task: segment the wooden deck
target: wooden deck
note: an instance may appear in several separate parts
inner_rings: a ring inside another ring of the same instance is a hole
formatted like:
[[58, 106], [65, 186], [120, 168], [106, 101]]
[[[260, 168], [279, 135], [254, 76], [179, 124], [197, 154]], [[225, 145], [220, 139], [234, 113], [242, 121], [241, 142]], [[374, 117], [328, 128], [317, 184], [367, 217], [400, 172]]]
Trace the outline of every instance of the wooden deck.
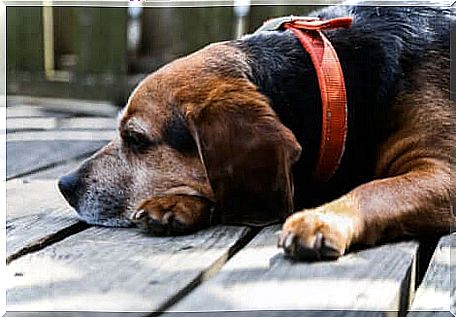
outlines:
[[54, 312], [72, 311], [71, 316], [97, 315], [101, 312], [130, 312], [135, 316], [195, 316], [204, 311], [210, 317], [214, 311], [223, 316], [266, 316], [351, 315], [423, 316], [432, 315], [451, 316], [450, 309], [455, 307], [456, 271], [455, 259], [456, 242], [453, 235], [441, 238], [437, 246], [431, 242], [406, 241], [353, 252], [335, 261], [318, 263], [295, 263], [285, 258], [277, 247], [275, 233], [280, 226], [270, 226], [260, 230], [241, 226], [216, 226], [185, 237], [150, 237], [134, 229], [119, 229], [89, 226], [78, 221], [74, 213], [59, 194], [56, 185], [57, 177], [70, 170], [108, 141], [115, 133], [115, 113], [104, 112], [105, 117], [89, 117], [83, 113], [53, 112], [41, 106], [15, 102], [7, 108], [7, 316], [47, 316]]

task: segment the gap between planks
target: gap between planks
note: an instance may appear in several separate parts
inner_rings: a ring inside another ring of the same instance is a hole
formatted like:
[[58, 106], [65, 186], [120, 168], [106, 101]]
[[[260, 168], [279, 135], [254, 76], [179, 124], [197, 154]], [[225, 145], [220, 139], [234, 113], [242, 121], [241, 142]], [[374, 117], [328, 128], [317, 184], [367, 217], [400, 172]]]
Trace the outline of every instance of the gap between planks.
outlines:
[[428, 268], [422, 282], [417, 291], [411, 307], [410, 312], [407, 317], [452, 316], [452, 312], [456, 312], [456, 261], [456, 234], [451, 234], [441, 238], [438, 243], [435, 249]]
[[7, 177], [7, 181], [8, 181], [21, 178], [46, 171], [65, 165], [74, 163], [76, 161], [81, 161], [87, 158], [92, 155], [98, 151], [98, 149], [96, 150], [88, 151], [76, 156], [70, 158], [55, 162], [48, 163], [48, 164], [31, 169], [27, 171], [15, 174], [10, 175], [12, 176]]
[[[20, 110], [26, 115], [29, 111], [32, 117], [18, 118], [7, 118], [7, 180], [23, 177], [62, 165], [75, 160], [80, 160], [92, 154], [115, 137], [116, 119], [103, 117], [63, 117], [51, 112], [46, 107], [20, 106], [18, 107], [8, 107], [6, 112]], [[38, 131], [33, 131], [38, 127]]]
[[89, 228], [90, 226], [82, 222], [78, 222], [74, 224], [67, 227], [65, 227], [54, 233], [35, 240], [24, 246], [17, 251], [7, 256], [6, 261], [7, 266], [13, 261], [25, 255], [41, 250], [70, 236], [78, 233]]
[[7, 247], [6, 254], [8, 263], [24, 255], [44, 248], [71, 235], [86, 229], [88, 226], [78, 220], [75, 213], [67, 204], [58, 192], [57, 185], [55, 180], [26, 181], [20, 180], [7, 181], [6, 187], [7, 193], [7, 199], [6, 203], [7, 211], [6, 233]]
[[296, 311], [298, 315], [307, 311], [327, 310], [326, 315], [351, 315], [364, 312], [392, 316], [403, 316], [407, 310], [415, 289], [416, 259], [419, 243], [412, 241], [387, 244], [350, 253], [334, 261], [306, 263], [298, 263], [285, 258], [282, 252], [277, 250], [275, 232], [280, 227], [269, 227], [264, 229], [245, 247], [236, 254], [215, 277], [198, 287], [166, 312], [163, 316], [179, 316], [184, 312], [194, 313], [205, 312], [233, 311], [240, 313], [272, 311], [273, 312]]
[[255, 229], [236, 226], [215, 226], [198, 232], [190, 236], [172, 237], [150, 237], [132, 229], [120, 229], [92, 227], [46, 248], [19, 258], [8, 266], [7, 287], [7, 308], [17, 311], [34, 310], [51, 310], [130, 311], [142, 312], [142, 316], [147, 316], [154, 312], [160, 311], [179, 300], [194, 288], [216, 273], [230, 257], [250, 241], [255, 234]]
[[156, 311], [149, 314], [148, 317], [153, 317], [161, 315], [165, 311], [186, 296], [197, 287], [217, 274], [223, 267], [231, 258], [251, 241], [259, 232], [261, 228], [250, 227], [246, 234], [239, 239], [233, 246], [232, 248], [228, 249], [228, 252], [217, 260], [205, 270], [190, 283], [166, 302], [161, 305]]
[[[56, 164], [65, 163], [69, 160], [80, 159], [96, 151], [107, 143], [107, 141], [92, 141], [54, 140], [38, 141], [13, 141], [12, 134], [7, 134], [7, 144], [6, 148], [7, 152], [7, 180], [20, 177], [56, 166]], [[60, 135], [57, 131], [54, 135]]]

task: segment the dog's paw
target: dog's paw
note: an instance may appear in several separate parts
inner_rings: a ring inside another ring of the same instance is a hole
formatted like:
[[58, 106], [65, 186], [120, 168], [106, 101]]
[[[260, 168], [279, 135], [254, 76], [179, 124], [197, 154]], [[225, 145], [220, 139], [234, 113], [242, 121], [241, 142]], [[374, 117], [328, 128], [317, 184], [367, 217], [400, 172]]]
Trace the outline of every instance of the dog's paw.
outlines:
[[133, 222], [140, 228], [147, 232], [157, 235], [180, 235], [190, 233], [210, 223], [210, 217], [211, 207], [207, 201], [200, 197], [184, 195], [172, 195], [170, 196], [162, 196], [150, 198], [143, 201], [130, 217]]
[[349, 206], [334, 205], [329, 204], [315, 209], [301, 211], [290, 216], [285, 222], [279, 237], [278, 246], [284, 249], [285, 254], [290, 257], [297, 260], [317, 260], [334, 259], [343, 255], [354, 239], [355, 233], [359, 231], [360, 222], [356, 213], [352, 210], [341, 210], [341, 207], [350, 208]]

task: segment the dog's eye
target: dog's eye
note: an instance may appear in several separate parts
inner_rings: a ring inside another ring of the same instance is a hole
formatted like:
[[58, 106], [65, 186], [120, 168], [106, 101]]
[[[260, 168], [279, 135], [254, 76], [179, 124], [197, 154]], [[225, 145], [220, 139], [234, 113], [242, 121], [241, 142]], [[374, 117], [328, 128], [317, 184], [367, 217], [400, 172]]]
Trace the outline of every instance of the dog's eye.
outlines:
[[134, 150], [143, 150], [153, 144], [153, 143], [148, 137], [148, 136], [143, 133], [141, 133], [136, 131], [125, 129], [127, 130], [123, 130], [121, 134], [123, 142], [127, 145], [126, 146]]

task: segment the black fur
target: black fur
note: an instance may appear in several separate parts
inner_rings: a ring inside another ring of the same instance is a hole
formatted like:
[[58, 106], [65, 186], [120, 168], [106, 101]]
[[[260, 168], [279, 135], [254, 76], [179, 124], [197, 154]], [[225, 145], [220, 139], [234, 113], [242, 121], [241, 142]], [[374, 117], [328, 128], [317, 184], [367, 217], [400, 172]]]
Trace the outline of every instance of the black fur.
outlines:
[[171, 147], [175, 149], [181, 153], [185, 155], [197, 155], [197, 146], [186, 125], [184, 116], [180, 111], [174, 110], [169, 120], [165, 125], [162, 133], [164, 141]]
[[349, 127], [345, 152], [340, 167], [332, 179], [326, 183], [316, 183], [312, 177], [320, 142], [321, 118], [321, 102], [316, 75], [310, 58], [294, 35], [289, 31], [277, 31], [263, 32], [247, 36], [230, 44], [247, 53], [252, 71], [250, 80], [256, 84], [261, 92], [270, 98], [273, 107], [284, 124], [294, 132], [303, 149], [302, 158], [294, 167], [295, 197], [295, 209], [309, 207], [337, 197], [356, 186], [373, 178], [373, 170], [378, 147], [391, 129], [388, 116], [397, 94], [410, 85], [409, 76], [414, 67], [420, 67], [420, 62], [425, 59], [428, 51], [437, 50], [449, 51], [450, 21], [456, 17], [456, 11], [452, 9], [415, 7], [390, 7], [336, 6], [317, 11], [309, 15], [329, 18], [341, 16], [351, 16], [354, 22], [350, 28], [325, 31], [338, 54], [344, 74], [348, 100], [348, 119]]

